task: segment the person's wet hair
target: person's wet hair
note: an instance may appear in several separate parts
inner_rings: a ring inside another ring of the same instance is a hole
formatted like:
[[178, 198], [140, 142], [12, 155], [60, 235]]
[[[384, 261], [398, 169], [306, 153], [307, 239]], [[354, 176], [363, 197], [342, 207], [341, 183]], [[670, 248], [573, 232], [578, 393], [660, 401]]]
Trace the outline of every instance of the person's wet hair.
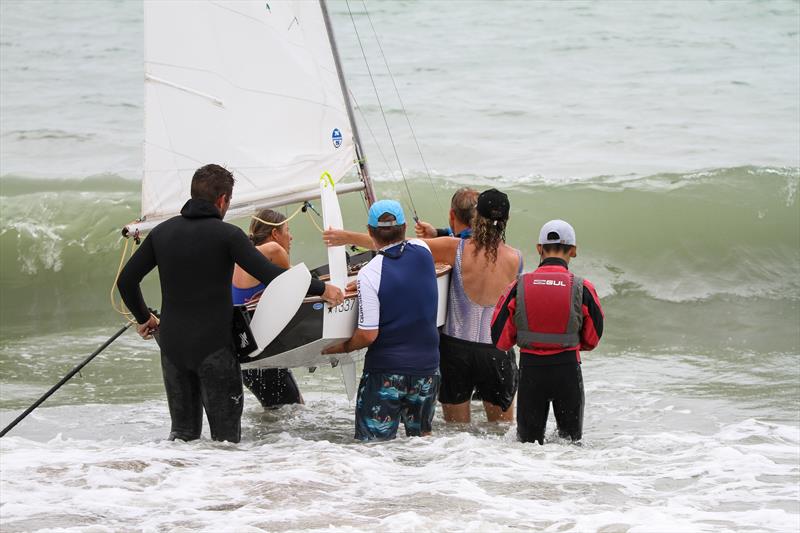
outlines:
[[453, 195], [451, 201], [451, 207], [456, 218], [462, 223], [468, 226], [470, 226], [476, 211], [476, 206], [479, 192], [469, 187], [464, 187], [457, 190]]
[[[404, 240], [406, 229], [406, 224], [400, 224], [402, 225], [373, 227], [369, 226], [369, 233], [380, 247]], [[388, 222], [396, 220], [395, 216], [385, 212], [379, 219], [380, 222]]]
[[205, 200], [214, 203], [220, 195], [225, 195], [230, 201], [235, 180], [231, 172], [219, 165], [215, 164], [208, 164], [196, 170], [193, 176], [191, 184], [191, 198]]
[[263, 243], [270, 238], [274, 229], [280, 229], [286, 220], [286, 216], [278, 212], [271, 209], [262, 209], [252, 218], [249, 229], [249, 237], [253, 244], [257, 246]]
[[479, 195], [475, 213], [471, 223], [472, 231], [471, 241], [475, 244], [473, 255], [477, 255], [482, 250], [489, 261], [493, 263], [497, 261], [497, 251], [501, 243], [505, 241], [505, 235], [510, 209], [510, 204], [507, 195], [495, 189], [490, 189]]

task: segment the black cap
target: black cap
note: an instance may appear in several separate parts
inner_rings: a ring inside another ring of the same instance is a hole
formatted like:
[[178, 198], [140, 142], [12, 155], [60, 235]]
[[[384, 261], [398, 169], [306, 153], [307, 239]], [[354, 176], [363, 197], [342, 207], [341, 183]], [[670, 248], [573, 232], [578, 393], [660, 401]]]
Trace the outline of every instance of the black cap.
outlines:
[[510, 203], [507, 195], [499, 190], [493, 188], [483, 192], [479, 195], [476, 208], [478, 213], [485, 218], [495, 221], [503, 221], [508, 219], [510, 208]]

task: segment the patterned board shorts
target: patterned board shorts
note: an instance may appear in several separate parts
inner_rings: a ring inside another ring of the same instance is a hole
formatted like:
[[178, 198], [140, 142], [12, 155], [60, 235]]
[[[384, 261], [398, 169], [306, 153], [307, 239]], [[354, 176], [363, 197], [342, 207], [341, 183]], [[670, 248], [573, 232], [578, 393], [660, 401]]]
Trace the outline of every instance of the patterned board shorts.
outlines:
[[400, 374], [369, 373], [365, 371], [360, 381], [356, 405], [355, 428], [355, 438], [362, 441], [373, 440], [389, 440], [395, 438], [401, 419], [404, 424], [407, 436], [419, 436], [431, 432], [440, 381], [439, 373], [424, 376]]

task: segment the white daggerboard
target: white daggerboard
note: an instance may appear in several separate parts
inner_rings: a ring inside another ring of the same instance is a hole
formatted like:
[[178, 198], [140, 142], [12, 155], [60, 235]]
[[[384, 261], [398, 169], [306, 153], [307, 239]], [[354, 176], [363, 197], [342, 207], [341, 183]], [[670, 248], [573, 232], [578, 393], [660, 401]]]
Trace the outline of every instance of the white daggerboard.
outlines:
[[[350, 308], [344, 309], [349, 305], [354, 305], [352, 299], [339, 306], [331, 308], [324, 316], [323, 329], [323, 337], [327, 339], [349, 339], [354, 330], [356, 314], [347, 312]], [[336, 195], [334, 182], [328, 173], [324, 173], [320, 181], [322, 211], [324, 228], [343, 229], [343, 222], [337, 195]], [[347, 283], [347, 261], [344, 246], [336, 246], [327, 248], [330, 283], [344, 290]]]
[[355, 398], [357, 385], [356, 382], [356, 363], [351, 360], [344, 362], [340, 362], [342, 376], [347, 398], [351, 401]]
[[309, 287], [311, 274], [303, 262], [291, 268], [276, 278], [267, 285], [251, 318], [250, 327], [259, 349], [250, 354], [254, 357], [258, 355], [260, 350], [269, 345], [288, 324], [300, 307]]
[[[321, 176], [320, 183], [322, 210], [324, 229], [343, 229], [343, 220], [337, 196], [335, 190], [335, 185], [330, 174], [326, 172]], [[347, 264], [345, 250], [345, 246], [327, 247], [329, 264], [330, 282], [334, 285], [344, 290], [347, 280]]]
[[[343, 229], [343, 221], [334, 182], [327, 172], [322, 175], [320, 182], [324, 228]], [[345, 339], [351, 337], [356, 325], [356, 312], [344, 313], [335, 308], [325, 314], [323, 324], [323, 338], [341, 337]], [[328, 261], [331, 283], [345, 291], [347, 283], [347, 260], [344, 246], [328, 247]], [[340, 358], [340, 366], [347, 396], [351, 401], [356, 395], [356, 366], [350, 357]], [[351, 299], [350, 304], [355, 304]]]

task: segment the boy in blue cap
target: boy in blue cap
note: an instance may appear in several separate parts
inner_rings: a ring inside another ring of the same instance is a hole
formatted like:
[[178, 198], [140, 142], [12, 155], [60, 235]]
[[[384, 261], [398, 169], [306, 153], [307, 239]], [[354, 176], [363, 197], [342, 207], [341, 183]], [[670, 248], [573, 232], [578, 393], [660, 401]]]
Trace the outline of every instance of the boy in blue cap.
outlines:
[[438, 294], [434, 263], [428, 246], [419, 239], [405, 240], [406, 226], [403, 210], [398, 201], [382, 200], [373, 204], [369, 210], [368, 231], [378, 253], [358, 274], [359, 315], [357, 328], [352, 337], [346, 341], [328, 348], [324, 353], [344, 353], [368, 347], [356, 403], [355, 438], [361, 440], [389, 440], [394, 438], [402, 419], [408, 436], [423, 436], [431, 434], [439, 384], [439, 336], [436, 326]]

